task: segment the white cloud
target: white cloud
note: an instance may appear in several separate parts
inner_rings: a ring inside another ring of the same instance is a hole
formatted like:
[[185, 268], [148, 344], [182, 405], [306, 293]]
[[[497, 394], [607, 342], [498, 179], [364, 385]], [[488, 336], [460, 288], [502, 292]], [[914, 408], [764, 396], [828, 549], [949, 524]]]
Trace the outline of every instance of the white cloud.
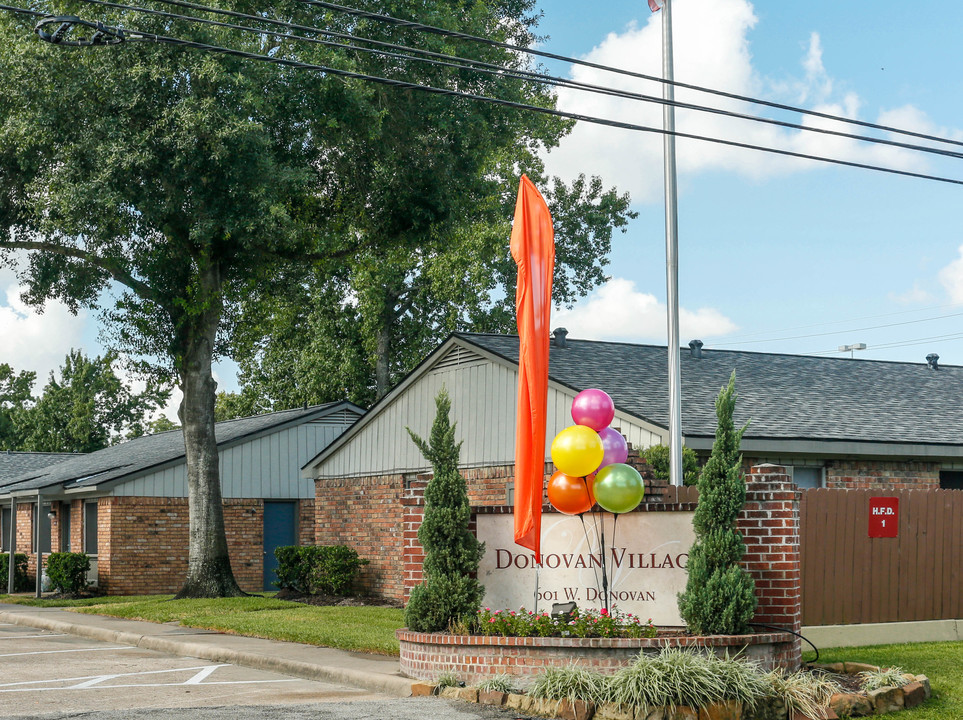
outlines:
[[[0, 305], [0, 336], [3, 340], [0, 362], [9, 364], [18, 372], [27, 370], [36, 372], [38, 389], [46, 383], [50, 372], [59, 368], [70, 350], [81, 347], [83, 329], [88, 317], [83, 311], [77, 316], [72, 315], [64, 304], [54, 301], [48, 302], [41, 313], [23, 303], [20, 297], [23, 288], [15, 284], [7, 284], [2, 291], [5, 303]], [[12, 279], [12, 273], [4, 272], [0, 277], [0, 281]]]
[[889, 293], [888, 298], [892, 301], [902, 305], [925, 304], [930, 304], [936, 302], [937, 298], [930, 292], [921, 287], [916, 283], [912, 288], [902, 293]]
[[963, 244], [959, 249], [959, 257], [941, 270], [938, 276], [940, 281], [954, 303], [963, 303]]
[[[857, 119], [861, 103], [857, 93], [836, 94], [832, 75], [824, 66], [820, 34], [812, 32], [800, 61], [800, 77], [791, 80], [761, 77], [753, 64], [748, 35], [758, 22], [750, 0], [678, 0], [673, 10], [675, 80], [746, 96], [780, 98], [792, 104], [807, 103], [812, 110]], [[660, 134], [623, 130], [580, 122], [569, 137], [546, 157], [549, 172], [568, 178], [580, 172], [603, 175], [607, 181], [629, 191], [636, 202], [655, 202], [662, 197], [662, 138]], [[889, 146], [860, 144], [853, 140], [681, 109], [675, 114], [678, 131], [813, 155], [838, 157], [849, 161], [917, 170], [927, 167], [917, 155]], [[705, 142], [679, 138], [677, 163], [681, 181], [701, 171], [727, 170], [755, 179], [820, 167], [820, 163]], [[585, 57], [588, 61], [661, 77], [661, 15], [653, 14], [644, 26], [631, 25], [620, 33], [611, 33]], [[563, 89], [558, 92], [560, 109], [656, 128], [662, 127], [662, 106]], [[578, 66], [570, 74], [575, 80], [661, 97], [661, 84]], [[680, 88], [675, 91], [677, 101], [708, 105], [747, 114], [773, 116], [777, 111]], [[859, 134], [859, 129], [841, 122], [809, 117], [782, 116], [808, 126]], [[923, 124], [927, 122], [923, 112], [909, 107], [881, 115]]]
[[[552, 327], [566, 327], [573, 338], [611, 341], [649, 342], [665, 343], [667, 335], [666, 324], [667, 307], [653, 295], [636, 290], [634, 282], [621, 278], [614, 278], [571, 310], [556, 307], [552, 316]], [[705, 338], [727, 334], [737, 329], [735, 324], [714, 308], [701, 308], [693, 311], [680, 308], [680, 332], [683, 338]]]

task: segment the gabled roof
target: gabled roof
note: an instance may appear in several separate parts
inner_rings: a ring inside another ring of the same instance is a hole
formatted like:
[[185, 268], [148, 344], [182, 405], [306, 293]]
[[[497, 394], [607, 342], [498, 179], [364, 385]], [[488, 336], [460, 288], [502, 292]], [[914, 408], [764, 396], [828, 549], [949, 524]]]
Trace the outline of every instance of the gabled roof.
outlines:
[[[825, 456], [932, 457], [963, 458], [963, 367], [942, 365], [935, 371], [926, 363], [906, 363], [708, 349], [697, 359], [686, 347], [681, 358], [682, 429], [686, 444], [696, 449], [710, 449], [716, 429], [715, 398], [735, 370], [737, 399], [735, 418], [737, 427], [749, 422], [741, 444], [744, 452], [821, 454]], [[659, 428], [668, 429], [668, 389], [667, 348], [662, 346], [568, 339], [566, 348], [550, 347], [549, 382], [577, 392], [591, 387], [606, 390], [620, 411]], [[515, 335], [454, 333], [339, 438], [302, 467], [303, 478], [337, 452], [419, 378], [458, 348], [464, 348], [517, 369], [519, 340]]]
[[[963, 446], [963, 367], [941, 365], [937, 371], [925, 364], [704, 349], [698, 359], [686, 348], [681, 357], [682, 428], [687, 443], [694, 438], [713, 438], [716, 425], [714, 400], [735, 370], [737, 402], [735, 419], [738, 426], [752, 420], [743, 439]], [[568, 339], [566, 348], [551, 346], [549, 378], [575, 390], [598, 387], [610, 394], [618, 408], [662, 427], [668, 427], [667, 347]], [[474, 334], [457, 334], [460, 339], [518, 365], [518, 336]]]
[[6, 451], [0, 453], [0, 484], [8, 480], [22, 475], [27, 472], [41, 469], [76, 456], [76, 453], [54, 453]]
[[[108, 483], [113, 484], [184, 461], [185, 455], [183, 436], [180, 429], [138, 438], [88, 454], [74, 456], [55, 465], [22, 473], [18, 476], [0, 480], [0, 495], [34, 494], [39, 490], [55, 488], [69, 490], [95, 487], [100, 488]], [[363, 409], [346, 400], [302, 409], [297, 409], [219, 422], [214, 426], [219, 450], [295, 425], [315, 420], [343, 411], [359, 415], [363, 414]]]

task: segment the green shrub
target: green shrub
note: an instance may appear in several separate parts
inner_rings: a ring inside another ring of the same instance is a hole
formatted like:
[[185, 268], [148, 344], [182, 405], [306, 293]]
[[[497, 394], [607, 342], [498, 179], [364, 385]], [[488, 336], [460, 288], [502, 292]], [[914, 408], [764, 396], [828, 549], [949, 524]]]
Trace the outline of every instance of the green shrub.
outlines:
[[287, 546], [279, 547], [274, 551], [279, 564], [276, 572], [278, 579], [274, 584], [281, 589], [290, 589], [303, 594], [315, 594], [319, 593], [341, 595], [349, 594], [354, 584], [359, 568], [369, 561], [360, 558], [354, 549], [339, 544], [338, 546]]
[[88, 588], [87, 573], [90, 569], [90, 558], [84, 553], [58, 552], [48, 555], [46, 568], [47, 574], [54, 589], [58, 592], [64, 594], [80, 593]]
[[[27, 567], [28, 559], [26, 554], [20, 553], [15, 554], [14, 569], [14, 592], [25, 592], [31, 589], [32, 585], [27, 574]], [[0, 586], [6, 591], [8, 586], [9, 570], [9, 553], [0, 553]]]
[[678, 608], [690, 631], [697, 634], [745, 634], [756, 607], [753, 578], [739, 564], [746, 549], [735, 521], [745, 502], [746, 487], [739, 450], [743, 429], [736, 431], [733, 420], [735, 404], [735, 372], [715, 400], [718, 422], [713, 449], [698, 481], [699, 499], [693, 521], [696, 539], [690, 550], [687, 566], [687, 583], [685, 591], [678, 596]]
[[[641, 451], [640, 455], [650, 467], [655, 478], [666, 481], [670, 479], [670, 451], [668, 445], [653, 445]], [[695, 485], [698, 481], [700, 468], [695, 451], [684, 445], [682, 451], [683, 485]]]
[[413, 589], [405, 610], [405, 621], [409, 629], [421, 632], [444, 631], [452, 622], [474, 615], [485, 591], [475, 577], [484, 547], [468, 529], [470, 511], [466, 483], [458, 470], [461, 443], [454, 440], [455, 426], [449, 421], [450, 401], [446, 391], [442, 390], [436, 398], [436, 413], [428, 443], [408, 429], [409, 435], [432, 466], [433, 474], [426, 488], [424, 518], [417, 535], [425, 553], [423, 568], [424, 582]]

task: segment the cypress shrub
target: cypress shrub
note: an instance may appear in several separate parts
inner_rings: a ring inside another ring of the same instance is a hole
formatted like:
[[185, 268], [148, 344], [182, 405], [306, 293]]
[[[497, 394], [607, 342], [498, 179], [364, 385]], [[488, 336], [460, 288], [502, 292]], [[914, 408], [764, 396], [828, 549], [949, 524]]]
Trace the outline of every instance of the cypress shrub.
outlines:
[[735, 372], [715, 401], [718, 424], [712, 452], [698, 481], [699, 499], [693, 522], [696, 539], [690, 551], [687, 567], [688, 579], [685, 591], [679, 595], [678, 606], [682, 617], [691, 631], [697, 634], [742, 634], [747, 632], [756, 607], [753, 578], [739, 565], [746, 548], [736, 526], [737, 517], [745, 502], [746, 487], [739, 447], [745, 427], [737, 431], [734, 426], [733, 417], [735, 405]]
[[90, 558], [84, 553], [58, 552], [48, 555], [46, 567], [47, 574], [54, 589], [58, 592], [64, 594], [73, 594], [87, 591], [87, 573], [90, 568]]
[[425, 513], [417, 535], [425, 553], [423, 565], [423, 582], [412, 590], [405, 612], [405, 622], [409, 629], [420, 632], [432, 632], [446, 629], [450, 623], [475, 614], [485, 591], [475, 576], [485, 547], [469, 530], [470, 508], [465, 480], [458, 471], [461, 443], [454, 440], [455, 427], [450, 421], [450, 398], [444, 389], [436, 397], [436, 414], [428, 443], [408, 429], [409, 435], [427, 460], [432, 464], [433, 475], [425, 490]]

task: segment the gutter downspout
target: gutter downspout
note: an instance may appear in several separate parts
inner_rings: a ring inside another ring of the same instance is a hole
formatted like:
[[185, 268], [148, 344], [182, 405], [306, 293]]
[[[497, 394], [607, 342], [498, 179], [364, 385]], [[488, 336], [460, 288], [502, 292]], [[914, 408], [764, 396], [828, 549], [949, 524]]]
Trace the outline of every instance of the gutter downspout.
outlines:
[[11, 518], [9, 534], [9, 541], [8, 586], [8, 594], [14, 594], [15, 572], [16, 540], [16, 498], [11, 494], [10, 503], [11, 501]]

